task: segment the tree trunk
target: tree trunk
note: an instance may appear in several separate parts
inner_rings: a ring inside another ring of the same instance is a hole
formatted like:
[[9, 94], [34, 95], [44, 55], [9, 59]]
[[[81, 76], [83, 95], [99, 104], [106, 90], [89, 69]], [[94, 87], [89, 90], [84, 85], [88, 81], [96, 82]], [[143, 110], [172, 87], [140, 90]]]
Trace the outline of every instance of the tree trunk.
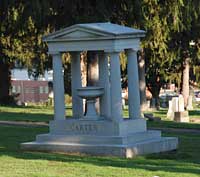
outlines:
[[141, 111], [143, 111], [147, 108], [146, 93], [146, 88], [145, 73], [145, 64], [144, 51], [145, 50], [141, 49], [140, 54], [138, 58], [138, 67], [139, 79], [140, 95], [140, 101]]
[[189, 65], [190, 61], [190, 58], [188, 57], [189, 58], [185, 58], [185, 60], [183, 64], [182, 79], [182, 84], [181, 88], [182, 88], [181, 94], [183, 95], [184, 99], [184, 106], [186, 110], [186, 108], [188, 103], [189, 91], [189, 71], [190, 63]]
[[161, 87], [160, 76], [156, 76], [153, 84], [152, 82], [151, 84], [148, 88], [152, 95], [151, 104], [151, 108], [156, 108], [158, 111], [160, 106], [159, 95]]
[[71, 76], [70, 78], [71, 74], [71, 65], [72, 64], [68, 63], [66, 65], [65, 63], [64, 72], [64, 87], [65, 93], [71, 96], [72, 95], [71, 88]]
[[10, 102], [9, 90], [11, 82], [10, 73], [10, 71], [9, 64], [3, 62], [1, 58], [0, 61], [0, 104], [9, 104]]
[[98, 57], [97, 52], [89, 51], [87, 54], [87, 86], [97, 86], [99, 78], [98, 65]]
[[86, 52], [82, 52], [81, 54], [81, 58], [80, 63], [81, 61], [80, 65], [81, 69], [81, 77], [82, 87], [85, 87], [87, 84], [87, 59]]
[[[98, 58], [98, 53], [95, 51], [89, 51], [87, 54], [87, 86], [97, 86], [98, 84], [99, 79], [99, 75]], [[100, 102], [98, 97], [95, 104], [96, 111], [99, 112], [100, 110]]]

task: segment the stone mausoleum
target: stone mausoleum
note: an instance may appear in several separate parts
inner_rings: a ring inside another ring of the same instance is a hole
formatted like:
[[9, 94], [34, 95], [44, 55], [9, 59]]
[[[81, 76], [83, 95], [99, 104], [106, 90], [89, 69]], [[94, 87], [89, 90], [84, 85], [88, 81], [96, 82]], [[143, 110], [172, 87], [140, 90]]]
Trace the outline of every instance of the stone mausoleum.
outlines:
[[[147, 130], [145, 119], [141, 118], [137, 57], [137, 51], [139, 50], [140, 38], [145, 36], [145, 31], [135, 29], [110, 23], [89, 23], [87, 24], [78, 24], [62, 29], [44, 37], [44, 41], [48, 43], [49, 53], [53, 58], [53, 64], [54, 108], [54, 120], [49, 123], [49, 133], [45, 134], [37, 135], [35, 142], [21, 143], [21, 147], [26, 150], [33, 150], [59, 152], [74, 153], [83, 153], [97, 155], [109, 155], [125, 157], [132, 157], [136, 155], [151, 153], [155, 153], [177, 149], [178, 139], [174, 137], [161, 137], [161, 131]], [[94, 86], [82, 87], [81, 79], [80, 60], [80, 54], [84, 51], [91, 51], [96, 52], [98, 59], [98, 83]], [[72, 89], [72, 110], [73, 114], [71, 118], [66, 118], [65, 112], [64, 93], [64, 86], [62, 70], [62, 64], [61, 55], [65, 52], [69, 52], [72, 57], [71, 63]], [[121, 84], [120, 62], [119, 54], [124, 51], [126, 53], [128, 64], [127, 63], [128, 77], [128, 98], [129, 118], [123, 118], [122, 111]], [[99, 111], [96, 111], [95, 104], [98, 97], [99, 99]], [[83, 100], [86, 100], [87, 109], [85, 114], [83, 107]]]

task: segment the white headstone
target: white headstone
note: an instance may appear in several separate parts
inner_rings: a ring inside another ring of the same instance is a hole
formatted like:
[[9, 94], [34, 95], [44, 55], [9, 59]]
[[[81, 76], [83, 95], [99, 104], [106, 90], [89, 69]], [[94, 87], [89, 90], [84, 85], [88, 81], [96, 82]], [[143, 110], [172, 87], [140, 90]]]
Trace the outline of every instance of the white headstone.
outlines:
[[178, 112], [179, 110], [178, 101], [179, 101], [178, 97], [173, 97], [172, 100], [172, 111], [174, 112]]
[[191, 95], [188, 97], [188, 101], [187, 110], [193, 110], [193, 106], [192, 101], [193, 103], [193, 97]]
[[172, 119], [174, 118], [174, 113], [172, 105], [172, 100], [169, 100], [169, 106], [167, 114], [167, 118]]
[[184, 108], [184, 99], [182, 95], [179, 95], [178, 100], [178, 111], [176, 112], [181, 112], [185, 111]]

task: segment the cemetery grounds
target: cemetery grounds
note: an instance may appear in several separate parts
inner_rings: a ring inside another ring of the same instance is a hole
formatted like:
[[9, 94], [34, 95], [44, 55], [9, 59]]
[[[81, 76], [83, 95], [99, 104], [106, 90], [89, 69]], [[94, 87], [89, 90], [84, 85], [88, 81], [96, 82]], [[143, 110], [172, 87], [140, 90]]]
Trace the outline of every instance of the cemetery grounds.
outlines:
[[[0, 177], [78, 177], [145, 177], [153, 177], [157, 176], [162, 177], [200, 177], [200, 124], [198, 120], [200, 117], [200, 108], [198, 107], [193, 111], [190, 112], [190, 117], [193, 123], [176, 123], [166, 119], [166, 114], [167, 110], [163, 109], [154, 112], [154, 115], [162, 118], [162, 121], [158, 122], [147, 121], [148, 128], [158, 129], [162, 129], [163, 136], [175, 136], [179, 138], [179, 147], [177, 151], [135, 157], [134, 159], [128, 159], [113, 157], [98, 157], [76, 154], [72, 155], [36, 152], [27, 152], [20, 150], [20, 143], [34, 140], [37, 134], [47, 133], [48, 129], [47, 125], [49, 120], [52, 120], [53, 116], [53, 111], [52, 107], [35, 106], [23, 107], [0, 107], [0, 166]], [[67, 115], [71, 114], [71, 109], [66, 109]], [[124, 115], [127, 116], [127, 110], [124, 110]]]

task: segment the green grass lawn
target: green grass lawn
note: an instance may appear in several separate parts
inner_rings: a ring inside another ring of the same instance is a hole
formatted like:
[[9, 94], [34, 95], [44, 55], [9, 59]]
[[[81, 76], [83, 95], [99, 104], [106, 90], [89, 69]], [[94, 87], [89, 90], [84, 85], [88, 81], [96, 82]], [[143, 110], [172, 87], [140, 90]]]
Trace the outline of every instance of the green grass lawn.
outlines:
[[[19, 107], [10, 107], [0, 106], [0, 120], [20, 121], [27, 121], [38, 122], [36, 121], [48, 122], [53, 119], [53, 107], [48, 107], [42, 106], [44, 107], [39, 106]], [[152, 127], [159, 128], [157, 127], [166, 128], [179, 128], [196, 129], [200, 129], [200, 124], [194, 123], [177, 123], [168, 119], [166, 119], [167, 110], [166, 109], [162, 109], [159, 111], [155, 111], [153, 112], [154, 116], [163, 118], [162, 119], [162, 121], [158, 122], [147, 121], [147, 122], [148, 127]], [[195, 117], [200, 118], [200, 110], [193, 110], [195, 111], [190, 111], [190, 116], [194, 118]], [[66, 115], [70, 116], [72, 113], [71, 109], [67, 108], [66, 111]], [[128, 111], [124, 109], [124, 116], [128, 118]]]
[[20, 150], [19, 145], [20, 143], [34, 140], [36, 134], [44, 133], [49, 130], [46, 128], [28, 128], [9, 126], [0, 126], [0, 177], [73, 177], [151, 177], [155, 176], [164, 177], [199, 177], [200, 171], [200, 138], [199, 134], [184, 133], [174, 134], [163, 134], [166, 136], [179, 136], [179, 149], [176, 151], [168, 153], [155, 154], [137, 157], [133, 159], [127, 159], [112, 157], [98, 157], [74, 155], [59, 154], [35, 152], [24, 152]]
[[[78, 177], [143, 177], [152, 177], [156, 176], [163, 177], [199, 177], [200, 171], [200, 134], [188, 133], [165, 133], [164, 136], [177, 136], [179, 139], [179, 149], [176, 151], [168, 153], [155, 154], [137, 157], [133, 159], [127, 159], [112, 157], [97, 157], [78, 155], [55, 154], [51, 153], [31, 152], [24, 152], [20, 150], [20, 143], [34, 140], [36, 135], [39, 134], [48, 132], [48, 127], [24, 127], [6, 126], [0, 125], [0, 177]], [[15, 120], [19, 121], [23, 120], [28, 121], [48, 121], [53, 119], [53, 111], [51, 107], [0, 107], [0, 120]], [[148, 122], [148, 127], [166, 127], [193, 128], [198, 129], [200, 128], [199, 124], [185, 124], [175, 123], [171, 121], [166, 121], [164, 117], [162, 122]], [[70, 110], [66, 109], [67, 114], [71, 114]], [[164, 114], [161, 110], [160, 114]]]
[[[27, 121], [38, 122], [36, 121], [48, 122], [51, 120], [53, 120], [53, 107], [40, 106], [36, 106], [18, 107], [14, 107], [0, 106], [0, 120], [17, 121]], [[71, 109], [66, 108], [66, 115], [70, 116], [71, 114], [72, 116]]]
[[[0, 125], [0, 177], [60, 177], [64, 176], [69, 177], [98, 177], [131, 177], [133, 176], [138, 177], [142, 176], [147, 177], [159, 176], [160, 177], [200, 177], [200, 134], [188, 133], [165, 133], [164, 136], [175, 136], [179, 138], [179, 149], [176, 151], [168, 153], [155, 154], [137, 157], [133, 159], [127, 159], [112, 157], [96, 157], [80, 155], [73, 155], [33, 152], [24, 152], [20, 150], [20, 143], [34, 140], [36, 135], [39, 134], [48, 132], [48, 127], [24, 127], [6, 126]], [[0, 107], [0, 120], [46, 121], [47, 122], [53, 119], [53, 111], [52, 107], [38, 107]], [[154, 116], [162, 117], [162, 122], [148, 122], [148, 127], [163, 127], [200, 129], [200, 124], [186, 123], [177, 123], [170, 121], [165, 118], [166, 110], [161, 110], [158, 112], [154, 112]], [[193, 116], [198, 116], [198, 112], [192, 111]], [[71, 115], [71, 110], [66, 109], [67, 114]], [[124, 114], [127, 114], [126, 109]]]
[[[167, 109], [162, 109], [158, 111], [154, 111], [153, 114], [156, 117], [160, 117], [162, 121], [158, 122], [154, 122], [150, 121], [147, 122], [149, 128], [150, 127], [154, 127], [158, 128], [156, 127], [167, 128], [180, 128], [195, 129], [199, 129], [200, 131], [200, 124], [196, 123], [191, 123], [193, 122], [187, 123], [183, 123], [171, 121], [172, 120], [167, 119], [166, 114], [167, 116]], [[200, 118], [200, 110], [191, 110], [193, 111], [189, 111], [189, 114], [190, 118]]]

